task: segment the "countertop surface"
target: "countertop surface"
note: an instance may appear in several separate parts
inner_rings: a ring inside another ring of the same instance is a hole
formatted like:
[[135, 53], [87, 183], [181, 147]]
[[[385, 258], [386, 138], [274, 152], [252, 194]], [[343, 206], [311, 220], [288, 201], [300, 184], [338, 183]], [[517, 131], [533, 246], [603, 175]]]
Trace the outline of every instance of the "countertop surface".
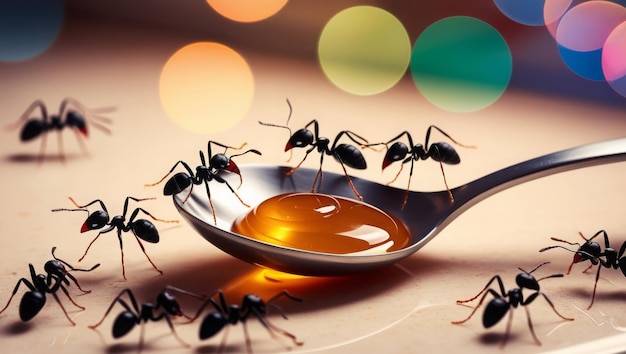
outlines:
[[[444, 167], [448, 184], [453, 188], [510, 165], [551, 152], [598, 141], [625, 136], [626, 120], [622, 109], [509, 89], [496, 103], [476, 113], [456, 114], [438, 109], [420, 97], [408, 79], [383, 94], [365, 97], [351, 96], [330, 85], [316, 65], [249, 53], [247, 58], [255, 77], [255, 95], [247, 115], [230, 130], [209, 135], [189, 132], [168, 119], [159, 102], [158, 82], [161, 68], [171, 54], [192, 39], [173, 35], [151, 37], [147, 31], [131, 28], [101, 28], [83, 22], [42, 56], [24, 62], [0, 65], [3, 126], [13, 125], [32, 101], [42, 98], [53, 112], [65, 97], [73, 97], [89, 108], [115, 106], [107, 135], [93, 128], [85, 142], [88, 153], [84, 153], [71, 131], [62, 131], [64, 159], [57, 153], [57, 133], [48, 134], [43, 160], [39, 160], [40, 139], [28, 144], [19, 141], [19, 129], [3, 129], [0, 151], [0, 212], [4, 219], [0, 225], [0, 303], [3, 307], [20, 278], [30, 279], [29, 262], [39, 274], [56, 246], [56, 256], [78, 268], [100, 267], [88, 273], [73, 272], [82, 287], [92, 292], [82, 295], [74, 283], [67, 286], [70, 296], [86, 310], [79, 311], [60, 290], [57, 294], [76, 326], [71, 325], [51, 295], [41, 312], [30, 322], [19, 321], [20, 298], [28, 290], [22, 283], [9, 307], [0, 316], [0, 335], [3, 351], [29, 353], [136, 352], [141, 332], [137, 328], [118, 340], [111, 337], [112, 320], [123, 309], [118, 303], [97, 330], [87, 328], [101, 319], [110, 303], [125, 287], [132, 290], [139, 302], [153, 302], [166, 284], [204, 295], [222, 288], [229, 302], [239, 302], [244, 294], [255, 293], [266, 299], [284, 290], [303, 299], [302, 303], [283, 298], [275, 302], [288, 316], [288, 321], [272, 308], [268, 317], [273, 324], [294, 334], [303, 344], [295, 347], [288, 338], [273, 339], [256, 319], [248, 320], [249, 335], [254, 352], [414, 352], [418, 350], [509, 353], [550, 351], [593, 352], [626, 350], [626, 280], [619, 270], [602, 268], [594, 305], [589, 309], [596, 268], [583, 273], [588, 263], [575, 265], [565, 277], [541, 280], [541, 288], [561, 314], [575, 319], [567, 322], [557, 316], [541, 296], [527, 306], [541, 347], [532, 340], [523, 306], [512, 310], [512, 324], [504, 352], [501, 347], [507, 318], [488, 330], [481, 323], [484, 307], [462, 326], [450, 323], [468, 317], [476, 301], [463, 307], [456, 300], [469, 299], [483, 289], [494, 275], [500, 275], [506, 289], [512, 289], [520, 267], [529, 271], [542, 262], [551, 262], [533, 273], [537, 277], [566, 272], [574, 254], [561, 249], [538, 253], [539, 248], [557, 244], [551, 237], [582, 243], [579, 231], [588, 237], [603, 229], [608, 233], [612, 247], [618, 249], [626, 239], [624, 212], [626, 163], [616, 163], [557, 174], [500, 192], [466, 211], [417, 253], [394, 265], [363, 274], [331, 278], [298, 277], [263, 269], [227, 255], [200, 237], [178, 214], [170, 197], [162, 196], [162, 186], [144, 187], [161, 179], [178, 160], [185, 160], [193, 167], [199, 164], [198, 150], [206, 150], [207, 140], [260, 150], [263, 154], [238, 156], [237, 163], [297, 164], [305, 152], [295, 149], [292, 159], [283, 151], [287, 136], [284, 130], [260, 126], [258, 120], [284, 124], [288, 110], [284, 100], [288, 97], [295, 110], [289, 124], [294, 130], [317, 118], [322, 136], [330, 137], [348, 128], [373, 141], [384, 141], [406, 129], [419, 141], [432, 123], [475, 150], [456, 147], [463, 163]], [[127, 280], [122, 279], [119, 244], [114, 231], [101, 235], [81, 262], [77, 262], [97, 232], [79, 233], [87, 212], [50, 212], [58, 208], [75, 208], [68, 196], [81, 205], [101, 198], [111, 215], [120, 215], [126, 197], [155, 198], [128, 207], [141, 207], [159, 219], [181, 221], [177, 223], [153, 222], [160, 232], [160, 243], [143, 242], [147, 254], [163, 274], [156, 272], [141, 251], [131, 232], [122, 233]], [[143, 352], [211, 352], [219, 349], [221, 335], [202, 341], [197, 336], [200, 320], [187, 324], [183, 318], [173, 320], [177, 333], [190, 347], [182, 347], [163, 321], [146, 323]], [[444, 190], [439, 164], [429, 160], [416, 162], [411, 189], [423, 191]], [[381, 153], [367, 150], [368, 170], [348, 170], [352, 175], [384, 183], [394, 179], [396, 168], [380, 172]], [[240, 323], [229, 330], [225, 352], [242, 352], [247, 349]], [[185, 313], [194, 313], [201, 302], [179, 295]], [[341, 167], [331, 158], [327, 158], [323, 170], [341, 173]], [[404, 189], [408, 177], [407, 168], [393, 185]], [[319, 160], [314, 153], [302, 166], [317, 168]], [[256, 176], [244, 175], [243, 182]], [[490, 287], [499, 293], [496, 282]]]

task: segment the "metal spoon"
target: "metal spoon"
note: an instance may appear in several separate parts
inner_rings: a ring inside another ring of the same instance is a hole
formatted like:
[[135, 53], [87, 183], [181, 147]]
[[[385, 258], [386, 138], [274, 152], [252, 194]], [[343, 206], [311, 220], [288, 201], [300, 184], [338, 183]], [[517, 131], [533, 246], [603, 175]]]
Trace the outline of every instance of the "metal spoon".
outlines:
[[[201, 185], [194, 188], [189, 199], [185, 202], [186, 190], [173, 197], [174, 203], [181, 214], [205, 239], [232, 256], [254, 264], [294, 274], [324, 276], [334, 276], [366, 271], [393, 263], [411, 255], [431, 240], [447, 225], [470, 207], [492, 195], [506, 189], [535, 179], [565, 171], [603, 164], [626, 161], [626, 137], [581, 146], [542, 156], [505, 168], [466, 184], [452, 189], [455, 201], [451, 204], [447, 191], [431, 192], [410, 192], [406, 208], [400, 209], [405, 190], [383, 185], [363, 179], [352, 177], [353, 182], [365, 202], [398, 217], [404, 221], [412, 234], [412, 241], [405, 249], [381, 254], [359, 255], [349, 255], [322, 253], [283, 247], [259, 241], [231, 232], [231, 226], [236, 219], [251, 210], [239, 202], [225, 185], [212, 184], [211, 195], [217, 217], [217, 226], [213, 222], [213, 217], [205, 188]], [[284, 174], [291, 167], [260, 165], [241, 165], [240, 169], [245, 181], [237, 192], [243, 200], [253, 206], [275, 195], [288, 192], [308, 192], [317, 170], [301, 168], [289, 177]], [[326, 172], [319, 193], [355, 198], [347, 182], [344, 175]]]

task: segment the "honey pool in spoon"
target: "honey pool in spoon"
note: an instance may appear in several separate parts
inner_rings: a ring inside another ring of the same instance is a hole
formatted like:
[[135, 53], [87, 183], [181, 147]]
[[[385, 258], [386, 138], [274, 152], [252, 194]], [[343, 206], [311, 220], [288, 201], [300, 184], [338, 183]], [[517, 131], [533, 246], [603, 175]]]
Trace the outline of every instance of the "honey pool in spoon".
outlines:
[[280, 194], [269, 198], [235, 220], [232, 227], [233, 232], [264, 242], [283, 247], [322, 253], [343, 254], [380, 254], [402, 249], [410, 244], [411, 234], [402, 221], [373, 206], [347, 198], [316, 193], [294, 193]]

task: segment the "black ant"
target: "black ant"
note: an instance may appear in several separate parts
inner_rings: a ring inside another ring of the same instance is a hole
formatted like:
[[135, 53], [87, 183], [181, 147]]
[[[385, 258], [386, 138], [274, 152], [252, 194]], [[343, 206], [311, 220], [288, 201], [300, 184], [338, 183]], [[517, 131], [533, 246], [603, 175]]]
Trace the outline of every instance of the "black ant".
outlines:
[[[147, 254], [143, 245], [139, 239], [152, 243], [159, 243], [159, 234], [157, 229], [151, 221], [144, 219], [135, 219], [140, 211], [149, 216], [154, 220], [169, 223], [175, 223], [179, 221], [175, 220], [163, 220], [155, 217], [143, 208], [135, 208], [127, 222], [126, 221], [129, 200], [133, 200], [137, 202], [154, 199], [156, 198], [146, 198], [140, 199], [132, 197], [126, 197], [124, 204], [122, 215], [110, 217], [105, 205], [99, 198], [85, 205], [79, 205], [70, 197], [70, 201], [79, 209], [53, 209], [52, 212], [63, 211], [84, 211], [88, 213], [88, 217], [81, 227], [80, 232], [83, 233], [88, 231], [101, 229], [106, 226], [108, 227], [100, 231], [90, 243], [82, 256], [78, 261], [82, 261], [87, 254], [93, 243], [98, 239], [100, 235], [116, 229], [121, 251], [122, 275], [126, 281], [126, 276], [124, 262], [124, 255], [122, 237], [122, 232], [132, 231], [142, 251], [154, 269], [163, 275], [163, 271], [159, 270]], [[102, 209], [90, 213], [86, 208], [98, 202]]]
[[[591, 308], [595, 299], [597, 285], [599, 278], [601, 267], [617, 269], [619, 268], [623, 275], [626, 276], [626, 260], [623, 258], [626, 251], [626, 242], [624, 242], [620, 248], [619, 252], [610, 247], [609, 239], [605, 230], [600, 230], [589, 239], [585, 238], [583, 234], [579, 232], [579, 234], [586, 242], [582, 244], [572, 242], [552, 237], [551, 239], [555, 241], [565, 243], [571, 245], [576, 245], [580, 247], [575, 251], [559, 245], [542, 248], [540, 251], [541, 252], [554, 248], [562, 248], [568, 251], [575, 253], [571, 264], [568, 269], [567, 274], [569, 274], [574, 264], [586, 261], [590, 261], [590, 265], [582, 272], [585, 272], [594, 266], [598, 266], [595, 279], [591, 302], [587, 309]], [[605, 248], [603, 252], [599, 243], [591, 240], [600, 235], [603, 235]]]
[[[353, 145], [347, 144], [337, 144], [340, 138], [345, 135], [356, 144], [366, 147], [368, 143], [367, 140], [353, 132], [348, 130], [340, 131], [331, 145], [329, 138], [319, 137], [319, 124], [317, 120], [313, 120], [292, 134], [291, 130], [288, 125], [293, 109], [288, 99], [289, 113], [286, 126], [260, 122], [258, 122], [262, 125], [283, 128], [289, 130], [290, 136], [284, 151], [291, 151], [292, 148], [302, 148], [310, 146], [301, 162], [286, 173], [287, 176], [293, 174], [302, 164], [314, 149], [321, 154], [320, 159], [320, 165], [312, 185], [311, 192], [314, 192], [318, 179], [321, 183], [323, 159], [325, 155], [332, 155], [340, 164], [351, 188], [357, 198], [362, 201], [362, 196], [358, 193], [349, 176], [345, 166], [361, 170], [367, 168], [366, 160], [360, 150]], [[307, 128], [313, 124], [313, 132]]]
[[[189, 198], [193, 189], [193, 185], [199, 185], [204, 183], [214, 220], [215, 225], [217, 222], [209, 187], [209, 182], [213, 180], [225, 184], [244, 206], [249, 207], [249, 205], [245, 203], [231, 186], [228, 181], [219, 175], [220, 172], [225, 171], [237, 174], [240, 180], [239, 187], [242, 185], [242, 178], [238, 166], [231, 158], [249, 153], [262, 154], [258, 150], [250, 149], [242, 153], [229, 156], [224, 155], [229, 148], [239, 150], [243, 148], [247, 143], [242, 144], [239, 148], [224, 145], [214, 141], [208, 141], [208, 148], [209, 164], [207, 165], [204, 153], [200, 150], [199, 152], [201, 165], [197, 166], [195, 174], [188, 164], [182, 160], [178, 161], [162, 179], [155, 183], [145, 185], [147, 186], [153, 186], [157, 185], [170, 175], [179, 164], [185, 168], [186, 172], [180, 172], [176, 174], [167, 181], [164, 187], [163, 195], [169, 195], [178, 194], [190, 186], [192, 186], [184, 200], [183, 203]], [[212, 154], [211, 144], [214, 144], [225, 149], [223, 153]]]
[[[393, 180], [387, 183], [390, 184], [396, 181], [402, 171], [403, 165], [410, 162], [411, 164], [406, 192], [402, 202], [402, 209], [406, 205], [409, 193], [411, 179], [413, 172], [414, 162], [420, 160], [426, 160], [430, 158], [435, 161], [439, 162], [442, 173], [445, 186], [449, 196], [450, 201], [454, 203], [454, 198], [447, 183], [443, 166], [444, 163], [454, 165], [460, 163], [460, 157], [454, 148], [449, 144], [445, 142], [437, 142], [429, 145], [429, 140], [432, 129], [435, 129], [458, 145], [467, 148], [473, 148], [473, 146], [469, 146], [462, 144], [455, 140], [448, 134], [436, 126], [432, 125], [427, 130], [424, 145], [420, 144], [414, 145], [413, 140], [409, 132], [405, 131], [392, 139], [385, 143], [370, 144], [369, 146], [380, 145], [387, 145], [394, 142], [388, 149], [382, 163], [383, 170], [391, 164], [397, 161], [403, 160], [400, 169]], [[397, 140], [404, 136], [405, 134], [409, 144], [408, 146], [402, 142]]]
[[[37, 100], [32, 103], [21, 116], [18, 122], [8, 128], [13, 128], [21, 125], [23, 121], [26, 121], [21, 131], [20, 140], [24, 142], [32, 140], [42, 135], [42, 141], [39, 156], [41, 162], [45, 150], [47, 133], [53, 130], [59, 131], [58, 146], [60, 157], [64, 161], [64, 155], [61, 131], [67, 127], [74, 131], [83, 151], [87, 151], [82, 138], [87, 137], [89, 133], [87, 123], [88, 117], [93, 118], [88, 122], [96, 128], [108, 134], [112, 133], [103, 123], [110, 123], [110, 119], [94, 114], [109, 112], [114, 108], [105, 108], [89, 110], [73, 98], [65, 98], [61, 103], [58, 115], [48, 115], [47, 108], [42, 100]], [[30, 118], [38, 107], [41, 113], [41, 118]]]
[[[295, 301], [301, 301], [303, 300], [292, 295], [286, 291], [282, 291], [266, 301], [256, 294], [248, 294], [244, 295], [241, 305], [233, 304], [227, 304], [223, 293], [220, 289], [212, 296], [207, 298], [196, 295], [195, 297], [205, 300], [203, 304], [199, 309], [194, 317], [190, 321], [194, 321], [203, 311], [207, 304], [213, 306], [214, 310], [208, 313], [200, 325], [199, 338], [203, 340], [210, 338], [221, 331], [228, 325], [235, 325], [240, 322], [243, 326], [247, 350], [250, 354], [253, 351], [246, 324], [248, 319], [252, 316], [256, 317], [261, 324], [265, 327], [273, 338], [277, 337], [276, 332], [291, 339], [294, 344], [298, 346], [304, 344], [297, 340], [296, 336], [274, 325], [266, 318], [268, 305], [276, 308], [280, 311], [283, 318], [287, 319], [287, 317], [277, 305], [271, 303], [283, 296]], [[225, 345], [226, 337], [226, 331], [225, 333], [218, 352], [222, 352]], [[218, 296], [219, 302], [214, 299], [215, 294]]]
[[[182, 340], [177, 333], [172, 322], [172, 317], [177, 317], [181, 316], [189, 319], [189, 317], [183, 313], [177, 299], [167, 290], [173, 290], [185, 293], [185, 291], [168, 286], [161, 292], [157, 296], [156, 303], [143, 302], [140, 307], [131, 289], [126, 288], [119, 293], [113, 300], [102, 318], [98, 323], [89, 326], [89, 328], [94, 329], [101, 325], [116, 303], [119, 303], [125, 310], [118, 314], [113, 324], [112, 330], [112, 334], [115, 339], [125, 336], [128, 333], [137, 325], [141, 325], [141, 331], [139, 349], [143, 347], [144, 324], [149, 321], [159, 321], [164, 319], [167, 323], [172, 333], [178, 342], [185, 347], [189, 347], [189, 344]], [[128, 297], [130, 304], [123, 299], [124, 293]]]
[[6, 305], [0, 310], [0, 314], [6, 310], [17, 292], [22, 282], [29, 290], [23, 296], [20, 303], [19, 310], [20, 319], [25, 322], [30, 320], [38, 314], [46, 303], [46, 294], [48, 293], [52, 295], [63, 311], [65, 315], [72, 325], [76, 324], [70, 317], [57, 296], [57, 292], [59, 289], [64, 292], [73, 305], [82, 310], [86, 309], [79, 305], [73, 300], [65, 286], [70, 284], [70, 280], [76, 285], [81, 292], [85, 294], [91, 292], [91, 290], [85, 290], [81, 288], [76, 278], [69, 272], [74, 271], [88, 272], [98, 268], [100, 264], [95, 265], [89, 269], [81, 269], [75, 268], [66, 262], [56, 257], [55, 254], [56, 247], [53, 247], [51, 252], [53, 259], [46, 262], [44, 266], [45, 274], [36, 274], [33, 264], [29, 264], [31, 280], [22, 277], [17, 283]]
[[[518, 287], [506, 291], [500, 276], [494, 275], [484, 288], [475, 296], [467, 300], [457, 300], [457, 304], [467, 303], [474, 300], [484, 293], [477, 305], [466, 319], [452, 322], [454, 324], [462, 324], [470, 319], [482, 304], [488, 294], [492, 294], [495, 297], [488, 303], [484, 312], [482, 321], [485, 328], [490, 328], [499, 322], [510, 309], [509, 318], [506, 330], [502, 344], [504, 346], [508, 338], [510, 330], [513, 313], [511, 307], [516, 308], [520, 305], [524, 307], [527, 316], [529, 328], [535, 342], [540, 346], [541, 344], [534, 331], [527, 306], [531, 303], [541, 294], [555, 313], [564, 320], [570, 321], [574, 319], [565, 317], [556, 310], [552, 302], [540, 289], [539, 282], [544, 279], [559, 277], [563, 277], [563, 274], [554, 274], [537, 279], [532, 274], [535, 270], [550, 262], [543, 262], [529, 272], [519, 268], [518, 269], [522, 272], [517, 275], [515, 280]], [[500, 293], [488, 287], [496, 280], [499, 286]], [[523, 289], [535, 290], [535, 292], [524, 298]]]

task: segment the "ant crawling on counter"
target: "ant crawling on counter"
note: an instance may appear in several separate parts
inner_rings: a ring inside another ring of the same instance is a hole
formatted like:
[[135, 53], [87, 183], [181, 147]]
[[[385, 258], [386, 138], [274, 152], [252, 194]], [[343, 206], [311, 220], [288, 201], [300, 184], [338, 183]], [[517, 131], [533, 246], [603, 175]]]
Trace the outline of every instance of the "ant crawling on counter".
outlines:
[[[552, 302], [540, 289], [539, 282], [544, 279], [559, 277], [563, 277], [563, 274], [554, 274], [537, 279], [532, 274], [535, 270], [550, 262], [545, 262], [540, 264], [528, 272], [519, 267], [518, 269], [522, 272], [517, 275], [515, 280], [518, 287], [506, 291], [501, 278], [499, 275], [494, 275], [484, 288], [475, 296], [467, 300], [457, 300], [457, 304], [467, 303], [474, 300], [484, 293], [477, 305], [466, 319], [452, 322], [454, 324], [462, 324], [470, 319], [482, 304], [488, 294], [492, 294], [495, 297], [488, 303], [484, 312], [482, 321], [485, 328], [489, 328], [498, 323], [510, 309], [509, 318], [503, 341], [501, 346], [505, 345], [508, 338], [512, 319], [512, 308], [516, 308], [520, 305], [524, 307], [528, 320], [528, 326], [535, 342], [539, 345], [541, 344], [534, 331], [527, 306], [531, 303], [541, 294], [555, 313], [564, 320], [572, 321], [572, 318], [565, 317], [556, 310]], [[495, 281], [498, 282], [500, 293], [488, 287]], [[535, 291], [525, 298], [523, 292], [524, 288]]]
[[[552, 237], [551, 239], [558, 242], [579, 246], [578, 250], [572, 250], [559, 245], [550, 246], [541, 249], [540, 252], [555, 248], [561, 248], [574, 253], [573, 259], [568, 269], [567, 274], [569, 274], [574, 264], [589, 261], [591, 264], [582, 272], [585, 272], [595, 265], [597, 269], [591, 301], [587, 309], [591, 308], [595, 299], [597, 285], [602, 267], [607, 268], [620, 269], [621, 273], [626, 277], [626, 261], [624, 254], [626, 251], [626, 242], [624, 242], [618, 251], [610, 246], [608, 235], [605, 230], [601, 230], [588, 239], [579, 231], [579, 235], [586, 241], [582, 244], [572, 242]], [[604, 251], [602, 251], [600, 244], [592, 240], [600, 235], [603, 235], [604, 241]]]
[[[301, 162], [286, 173], [288, 176], [294, 173], [302, 164], [314, 149], [321, 154], [320, 159], [320, 166], [313, 182], [311, 192], [314, 192], [316, 184], [321, 181], [322, 175], [322, 166], [325, 155], [331, 155], [340, 163], [350, 186], [355, 195], [359, 200], [363, 199], [356, 189], [346, 170], [346, 165], [352, 168], [363, 170], [367, 168], [366, 160], [360, 150], [352, 144], [336, 144], [342, 136], [346, 136], [355, 143], [363, 147], [367, 147], [368, 141], [362, 137], [351, 131], [345, 130], [339, 132], [330, 146], [330, 139], [319, 136], [319, 123], [314, 119], [302, 128], [293, 133], [288, 126], [293, 110], [290, 101], [286, 100], [289, 107], [289, 113], [286, 125], [279, 125], [258, 121], [261, 125], [288, 129], [290, 136], [284, 151], [291, 151], [292, 148], [302, 148], [310, 146]], [[312, 125], [313, 131], [307, 129]]]
[[[192, 193], [193, 185], [200, 185], [204, 182], [214, 221], [217, 225], [217, 221], [210, 193], [209, 182], [213, 180], [225, 184], [244, 206], [249, 207], [240, 197], [227, 181], [219, 173], [224, 171], [234, 173], [238, 175], [240, 180], [239, 187], [242, 185], [242, 178], [239, 168], [231, 158], [249, 153], [261, 155], [259, 151], [254, 149], [250, 149], [242, 153], [228, 156], [224, 153], [229, 149], [241, 150], [247, 143], [242, 144], [239, 148], [224, 145], [214, 141], [208, 141], [208, 148], [209, 164], [207, 165], [204, 153], [200, 150], [199, 152], [201, 165], [197, 166], [195, 174], [188, 164], [181, 160], [175, 163], [168, 173], [162, 179], [155, 183], [144, 185], [147, 186], [154, 186], [159, 184], [169, 176], [179, 164], [185, 168], [186, 172], [180, 172], [171, 177], [166, 183], [163, 190], [164, 195], [169, 195], [178, 194], [190, 186], [192, 186], [183, 202], [184, 204]], [[225, 149], [223, 153], [212, 154], [211, 144], [214, 144]]]
[[6, 305], [0, 310], [0, 314], [6, 310], [19, 289], [22, 282], [29, 290], [23, 296], [20, 303], [19, 310], [20, 319], [25, 322], [29, 321], [37, 315], [46, 303], [46, 294], [51, 294], [60, 307], [71, 324], [75, 326], [75, 323], [70, 317], [57, 296], [57, 292], [60, 290], [64, 292], [73, 305], [82, 310], [86, 308], [77, 304], [69, 294], [66, 285], [70, 285], [70, 280], [75, 284], [82, 293], [90, 293], [90, 290], [83, 290], [80, 286], [77, 280], [70, 272], [74, 271], [89, 272], [99, 267], [100, 263], [95, 265], [89, 269], [81, 269], [75, 268], [66, 262], [56, 257], [55, 254], [56, 247], [53, 247], [51, 252], [53, 259], [46, 262], [44, 266], [44, 270], [47, 274], [36, 274], [33, 264], [29, 264], [31, 280], [22, 277], [17, 283]]
[[[436, 142], [429, 145], [429, 140], [432, 129], [435, 129], [458, 145], [467, 148], [474, 148], [474, 146], [469, 146], [462, 144], [455, 140], [448, 134], [436, 126], [432, 125], [427, 129], [424, 145], [420, 144], [414, 144], [411, 136], [409, 132], [405, 131], [385, 143], [370, 144], [369, 146], [382, 145], [388, 146], [390, 143], [394, 142], [388, 149], [382, 164], [382, 169], [397, 161], [403, 160], [400, 169], [393, 180], [386, 184], [394, 183], [402, 171], [403, 165], [410, 162], [410, 167], [409, 178], [404, 198], [402, 202], [402, 208], [404, 208], [407, 202], [414, 165], [415, 161], [431, 159], [435, 161], [439, 162], [448, 195], [451, 202], [455, 201], [446, 180], [443, 164], [460, 164], [460, 158], [455, 149], [449, 144], [445, 142]], [[406, 135], [408, 140], [409, 146], [400, 141], [395, 141]]]
[[[131, 331], [137, 325], [141, 325], [142, 329], [140, 337], [139, 350], [143, 347], [143, 326], [146, 322], [151, 321], [156, 322], [162, 320], [166, 321], [172, 333], [178, 342], [185, 347], [191, 346], [181, 339], [176, 332], [172, 321], [172, 317], [184, 317], [188, 319], [190, 318], [183, 313], [177, 300], [170, 290], [186, 293], [186, 291], [168, 286], [161, 292], [157, 296], [156, 303], [143, 302], [140, 306], [132, 290], [127, 288], [121, 291], [112, 301], [101, 320], [97, 323], [88, 327], [94, 329], [101, 325], [113, 308], [117, 302], [125, 309], [115, 319], [112, 329], [112, 334], [115, 339], [121, 338]], [[122, 298], [126, 294], [130, 304]]]
[[[242, 323], [246, 342], [247, 352], [252, 353], [252, 347], [246, 324], [248, 319], [252, 316], [256, 317], [261, 324], [265, 327], [273, 338], [277, 338], [277, 333], [289, 338], [295, 345], [299, 346], [304, 344], [297, 340], [296, 336], [272, 324], [266, 317], [268, 307], [271, 306], [279, 310], [283, 318], [287, 319], [281, 308], [271, 303], [283, 296], [295, 301], [302, 301], [302, 299], [294, 296], [286, 291], [282, 291], [266, 301], [255, 294], [245, 294], [240, 305], [234, 304], [227, 304], [223, 292], [219, 290], [212, 296], [207, 298], [196, 294], [195, 297], [204, 301], [204, 302], [190, 322], [194, 321], [203, 311], [207, 305], [213, 306], [214, 310], [208, 313], [201, 323], [199, 336], [201, 340], [209, 339], [229, 325], [235, 325], [240, 322]], [[225, 332], [218, 352], [222, 352], [225, 345], [227, 332]], [[217, 295], [219, 302], [213, 298]]]
[[[140, 199], [128, 196], [125, 200], [122, 215], [115, 216], [111, 219], [104, 203], [99, 198], [85, 205], [78, 205], [73, 198], [69, 197], [70, 201], [79, 209], [53, 209], [52, 212], [65, 211], [84, 211], [88, 213], [88, 217], [81, 227], [80, 232], [83, 233], [88, 231], [101, 229], [106, 226], [108, 227], [100, 231], [90, 243], [82, 256], [78, 261], [82, 261], [87, 254], [93, 243], [98, 239], [101, 234], [107, 233], [116, 229], [121, 251], [122, 274], [125, 281], [126, 277], [124, 262], [124, 255], [122, 237], [122, 232], [132, 231], [142, 251], [154, 269], [163, 275], [163, 271], [159, 270], [147, 254], [143, 245], [139, 239], [152, 243], [159, 243], [159, 234], [157, 229], [151, 221], [144, 219], [136, 219], [140, 211], [149, 216], [154, 220], [169, 223], [177, 223], [177, 220], [163, 220], [155, 217], [143, 208], [135, 208], [131, 214], [130, 218], [126, 222], [126, 217], [128, 209], [129, 200], [133, 200], [137, 202], [154, 199], [156, 198], [146, 198]], [[99, 202], [102, 209], [89, 213], [87, 207]]]
[[[19, 118], [18, 122], [8, 127], [10, 129], [15, 128], [25, 122], [22, 128], [20, 136], [20, 140], [24, 142], [32, 140], [42, 135], [42, 139], [39, 156], [39, 162], [43, 160], [46, 143], [46, 136], [50, 131], [55, 130], [59, 133], [58, 142], [59, 157], [65, 161], [61, 131], [65, 128], [69, 128], [75, 132], [78, 141], [83, 151], [87, 151], [86, 147], [82, 138], [88, 136], [88, 122], [98, 129], [108, 134], [112, 132], [103, 124], [112, 122], [109, 118], [98, 115], [98, 113], [106, 113], [115, 110], [111, 107], [96, 109], [88, 109], [76, 100], [72, 98], [65, 98], [61, 103], [58, 114], [52, 115], [48, 114], [46, 106], [42, 100], [37, 100], [33, 102]], [[40, 109], [41, 118], [30, 118], [36, 109]]]

